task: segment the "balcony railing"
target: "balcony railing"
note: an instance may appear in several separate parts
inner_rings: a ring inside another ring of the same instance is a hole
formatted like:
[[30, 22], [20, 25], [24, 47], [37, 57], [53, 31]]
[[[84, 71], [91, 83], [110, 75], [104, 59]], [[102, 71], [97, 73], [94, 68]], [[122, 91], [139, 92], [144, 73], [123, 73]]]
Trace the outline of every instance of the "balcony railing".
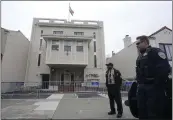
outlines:
[[83, 36], [71, 35], [65, 34], [61, 35], [55, 34], [43, 34], [42, 37], [46, 40], [50, 39], [51, 38], [65, 39], [68, 40], [68, 39], [71, 40], [73, 39], [74, 40], [78, 39], [87, 40], [91, 41], [93, 38], [93, 36], [89, 36], [85, 35]]
[[97, 21], [83, 20], [74, 20], [68, 21], [65, 19], [47, 19], [49, 18], [45, 19], [41, 18], [36, 18], [35, 20], [38, 25], [43, 26], [57, 26], [72, 27], [81, 27], [81, 26], [83, 27], [94, 28], [96, 29], [103, 26], [103, 23], [101, 21]]

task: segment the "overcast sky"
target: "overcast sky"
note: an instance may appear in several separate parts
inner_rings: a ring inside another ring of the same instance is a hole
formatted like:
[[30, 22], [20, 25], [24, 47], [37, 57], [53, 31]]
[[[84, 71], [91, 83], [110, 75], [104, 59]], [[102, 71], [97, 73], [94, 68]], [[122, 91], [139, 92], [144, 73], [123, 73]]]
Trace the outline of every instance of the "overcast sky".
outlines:
[[[71, 1], [70, 3], [72, 8], [74, 12], [74, 16], [70, 19], [91, 20], [99, 20], [104, 22], [105, 41], [106, 55], [111, 54], [111, 50], [117, 52], [122, 49], [123, 49], [124, 45], [122, 39], [127, 35], [131, 36], [134, 43], [136, 36], [143, 35], [149, 35], [161, 28], [161, 27], [166, 26], [172, 29], [172, 1], [139, 1], [141, 2], [133, 1], [96, 1], [98, 2], [92, 1], [87, 2], [83, 1]], [[1, 26], [4, 28], [14, 30], [19, 30], [30, 40], [32, 24], [33, 17], [52, 18], [67, 19], [68, 15], [68, 2], [60, 1], [49, 1], [51, 2], [43, 1], [22, 1], [18, 2], [14, 1], [2, 1], [1, 8], [2, 12], [1, 13]]]

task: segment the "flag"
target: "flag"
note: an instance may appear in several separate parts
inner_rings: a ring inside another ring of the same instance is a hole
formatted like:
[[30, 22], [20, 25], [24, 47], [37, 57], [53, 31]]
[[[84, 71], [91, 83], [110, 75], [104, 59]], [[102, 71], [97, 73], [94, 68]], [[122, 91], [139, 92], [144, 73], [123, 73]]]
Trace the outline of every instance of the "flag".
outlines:
[[69, 11], [73, 17], [74, 12], [71, 8], [69, 4]]

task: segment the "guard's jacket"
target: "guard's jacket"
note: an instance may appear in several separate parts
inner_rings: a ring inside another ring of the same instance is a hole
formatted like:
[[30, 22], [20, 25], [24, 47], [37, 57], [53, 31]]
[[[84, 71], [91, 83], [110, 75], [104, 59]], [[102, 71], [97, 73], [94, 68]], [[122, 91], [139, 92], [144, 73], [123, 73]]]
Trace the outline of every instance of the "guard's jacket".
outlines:
[[[113, 68], [114, 72], [114, 85], [115, 85], [120, 87], [122, 84], [122, 80], [120, 71], [115, 69], [116, 68]], [[109, 84], [108, 80], [109, 70], [107, 70], [106, 73], [106, 86], [108, 87], [112, 85], [110, 84]]]
[[142, 56], [142, 54], [138, 56], [136, 63], [136, 77], [138, 84], [165, 84], [165, 83], [168, 78], [168, 77], [170, 70], [170, 66], [165, 54], [161, 49], [157, 48], [156, 48], [149, 46], [146, 50], [146, 51]]

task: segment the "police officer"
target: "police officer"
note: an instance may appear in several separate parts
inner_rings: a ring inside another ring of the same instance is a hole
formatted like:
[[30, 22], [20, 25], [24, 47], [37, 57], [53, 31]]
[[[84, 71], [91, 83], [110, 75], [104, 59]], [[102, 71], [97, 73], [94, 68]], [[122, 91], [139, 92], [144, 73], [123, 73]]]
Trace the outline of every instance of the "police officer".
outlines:
[[167, 59], [165, 54], [161, 49], [152, 47], [149, 45], [149, 41], [147, 36], [140, 36], [135, 39], [137, 39], [137, 43], [136, 44], [139, 51], [139, 55], [136, 62], [136, 77], [138, 85], [137, 92], [138, 110], [139, 119], [163, 119], [164, 117], [165, 103], [165, 83], [168, 77], [169, 72], [170, 70], [170, 66]]
[[122, 117], [123, 109], [122, 104], [121, 93], [120, 93], [122, 81], [121, 77], [121, 73], [117, 70], [114, 67], [113, 69], [113, 64], [111, 63], [107, 64], [105, 65], [107, 65], [106, 78], [106, 84], [108, 92], [108, 93], [110, 104], [111, 111], [107, 113], [109, 114], [107, 115], [111, 115], [116, 114], [115, 105], [114, 105], [116, 101], [117, 107], [117, 112], [118, 110], [117, 118], [118, 118]]

